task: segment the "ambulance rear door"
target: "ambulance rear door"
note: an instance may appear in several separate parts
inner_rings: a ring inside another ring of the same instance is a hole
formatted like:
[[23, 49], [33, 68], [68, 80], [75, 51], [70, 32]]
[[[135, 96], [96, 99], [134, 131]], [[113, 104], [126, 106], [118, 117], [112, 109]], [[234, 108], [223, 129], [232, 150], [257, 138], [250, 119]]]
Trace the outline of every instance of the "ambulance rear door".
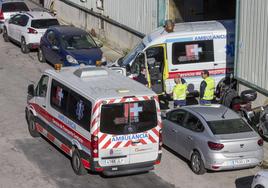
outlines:
[[99, 140], [100, 162], [100, 166], [113, 166], [131, 164], [157, 160], [158, 154], [159, 140], [158, 119], [155, 99], [139, 101], [137, 97], [134, 99], [130, 99], [123, 103], [111, 103], [117, 101], [107, 101], [107, 104], [103, 104], [101, 108], [100, 127]]

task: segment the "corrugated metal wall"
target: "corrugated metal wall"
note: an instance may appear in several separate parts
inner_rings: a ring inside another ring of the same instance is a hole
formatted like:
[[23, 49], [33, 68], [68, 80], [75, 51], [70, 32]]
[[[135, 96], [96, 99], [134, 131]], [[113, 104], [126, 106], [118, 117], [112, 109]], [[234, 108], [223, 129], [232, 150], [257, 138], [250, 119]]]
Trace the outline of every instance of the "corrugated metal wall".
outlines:
[[268, 90], [268, 0], [237, 0], [238, 9], [237, 16], [237, 39], [236, 62], [236, 77], [242, 81], [257, 88], [261, 89], [266, 93]]
[[96, 12], [102, 13], [106, 16], [120, 23], [140, 32], [146, 34], [157, 28], [158, 22], [157, 24], [158, 8], [158, 0], [103, 0], [104, 5], [103, 6], [104, 10], [102, 11], [96, 8], [96, 0], [88, 0], [84, 3], [80, 2], [80, 0], [72, 0], [72, 2], [89, 9], [91, 9]]

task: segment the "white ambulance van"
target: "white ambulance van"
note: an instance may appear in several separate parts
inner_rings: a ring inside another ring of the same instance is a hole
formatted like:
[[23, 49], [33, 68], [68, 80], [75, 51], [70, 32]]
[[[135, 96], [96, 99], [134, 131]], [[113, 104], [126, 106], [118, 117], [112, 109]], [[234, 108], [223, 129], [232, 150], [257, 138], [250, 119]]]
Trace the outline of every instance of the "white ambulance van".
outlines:
[[174, 85], [174, 78], [178, 73], [184, 78], [190, 87], [190, 92], [194, 90], [199, 91], [201, 80], [202, 82], [201, 71], [207, 68], [217, 85], [226, 75], [226, 74], [231, 72], [233, 68], [234, 54], [235, 30], [235, 24], [233, 20], [220, 22], [216, 21], [195, 22], [187, 23], [176, 23], [173, 32], [168, 32], [162, 27], [149, 34], [127, 55], [119, 59], [115, 63], [116, 66], [126, 67], [129, 76], [135, 78], [140, 72], [141, 67], [145, 67], [147, 71], [147, 78], [150, 89], [151, 88], [158, 94], [170, 94]]
[[79, 175], [85, 174], [89, 170], [97, 172], [101, 172], [106, 175], [117, 175], [141, 172], [152, 170], [155, 164], [159, 164], [161, 157], [161, 147], [162, 143], [161, 136], [161, 117], [157, 95], [153, 91], [121, 74], [107, 68], [83, 66], [85, 67], [70, 67], [59, 70], [46, 70], [41, 77], [35, 88], [32, 84], [28, 86], [28, 101], [26, 109], [26, 117], [28, 124], [28, 130], [33, 137], [37, 137], [41, 134], [56, 145], [64, 152], [71, 157], [71, 161], [74, 172]]

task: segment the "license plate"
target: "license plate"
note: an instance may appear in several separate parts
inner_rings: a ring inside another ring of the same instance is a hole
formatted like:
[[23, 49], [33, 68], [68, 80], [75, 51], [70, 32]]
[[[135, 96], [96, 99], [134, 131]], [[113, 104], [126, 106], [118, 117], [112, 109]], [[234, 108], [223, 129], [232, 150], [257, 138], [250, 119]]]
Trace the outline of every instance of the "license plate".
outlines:
[[234, 160], [233, 163], [235, 165], [240, 165], [249, 164], [251, 162], [250, 159], [243, 159], [239, 160]]
[[124, 163], [124, 159], [122, 158], [118, 158], [120, 159], [111, 159], [105, 160], [106, 165], [116, 165], [123, 164]]

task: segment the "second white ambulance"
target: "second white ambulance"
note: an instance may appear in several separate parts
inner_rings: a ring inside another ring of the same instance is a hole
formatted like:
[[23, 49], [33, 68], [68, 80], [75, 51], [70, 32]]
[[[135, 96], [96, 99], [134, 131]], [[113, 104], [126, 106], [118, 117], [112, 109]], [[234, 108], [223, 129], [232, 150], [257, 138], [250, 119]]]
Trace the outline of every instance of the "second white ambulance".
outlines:
[[71, 157], [72, 166], [75, 173], [79, 175], [85, 174], [89, 170], [98, 172], [102, 172], [106, 175], [115, 175], [142, 172], [152, 170], [154, 165], [160, 163], [161, 155], [161, 119], [158, 99], [156, 94], [144, 86], [116, 72], [107, 68], [95, 67], [69, 67], [58, 70], [46, 70], [35, 88], [32, 84], [28, 86], [28, 103], [26, 109], [26, 117], [30, 134], [34, 137], [43, 135], [57, 146], [64, 152]]

